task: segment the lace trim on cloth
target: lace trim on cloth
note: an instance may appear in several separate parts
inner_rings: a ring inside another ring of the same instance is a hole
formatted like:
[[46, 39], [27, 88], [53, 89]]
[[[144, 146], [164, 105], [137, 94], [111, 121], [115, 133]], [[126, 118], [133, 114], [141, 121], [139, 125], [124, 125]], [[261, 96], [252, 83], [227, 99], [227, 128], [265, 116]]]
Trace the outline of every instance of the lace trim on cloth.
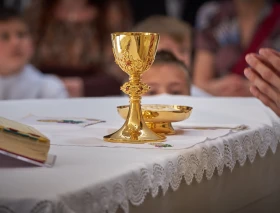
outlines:
[[[257, 154], [264, 158], [269, 149], [275, 154], [277, 146], [280, 141], [280, 124], [274, 121], [272, 126], [265, 126], [244, 132], [239, 132], [235, 134], [198, 144], [190, 149], [182, 150], [180, 155], [174, 155], [155, 164], [140, 168], [116, 179], [115, 182], [111, 181], [92, 188], [89, 187], [78, 192], [73, 195], [67, 195], [60, 197], [58, 201], [41, 201], [36, 204], [35, 199], [28, 203], [29, 209], [31, 202], [34, 202], [33, 208], [28, 210], [28, 208], [23, 209], [26, 204], [20, 205], [17, 202], [18, 207], [20, 206], [19, 212], [44, 213], [71, 213], [86, 212], [103, 213], [107, 212], [111, 213], [115, 213], [119, 206], [123, 209], [125, 213], [129, 213], [129, 201], [133, 205], [138, 206], [143, 203], [147, 194], [151, 193], [152, 197], [156, 197], [159, 193], [159, 189], [161, 186], [164, 196], [170, 187], [176, 192], [183, 179], [189, 186], [195, 179], [198, 183], [202, 181], [204, 174], [207, 179], [211, 179], [216, 169], [219, 176], [222, 175], [224, 168], [227, 167], [232, 171], [237, 163], [243, 166], [247, 159], [253, 164]], [[9, 207], [0, 205], [0, 213], [13, 213], [18, 211]]]

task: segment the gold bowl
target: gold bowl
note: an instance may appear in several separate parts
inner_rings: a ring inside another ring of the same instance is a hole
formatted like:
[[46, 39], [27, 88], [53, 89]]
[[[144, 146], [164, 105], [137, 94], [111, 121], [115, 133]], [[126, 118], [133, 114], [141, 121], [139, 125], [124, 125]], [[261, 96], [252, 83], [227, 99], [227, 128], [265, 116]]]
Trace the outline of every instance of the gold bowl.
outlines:
[[[157, 133], [171, 134], [175, 134], [175, 131], [171, 123], [173, 122], [177, 122], [182, 121], [188, 118], [189, 118], [190, 115], [192, 111], [192, 107], [186, 106], [173, 105], [151, 104], [142, 105], [142, 114], [145, 122], [148, 127], [152, 130]], [[117, 110], [120, 116], [124, 119], [126, 119], [128, 114], [129, 106], [130, 105], [125, 105], [123, 106], [119, 106], [118, 105]]]

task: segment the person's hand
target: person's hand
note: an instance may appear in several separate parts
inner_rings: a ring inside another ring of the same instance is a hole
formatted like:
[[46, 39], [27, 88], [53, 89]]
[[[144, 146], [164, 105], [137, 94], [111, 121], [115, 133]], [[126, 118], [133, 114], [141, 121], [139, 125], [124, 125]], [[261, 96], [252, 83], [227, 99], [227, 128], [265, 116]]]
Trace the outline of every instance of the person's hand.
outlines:
[[64, 85], [67, 90], [70, 97], [82, 97], [84, 92], [83, 89], [84, 85], [83, 84], [83, 80], [81, 78], [77, 77], [68, 77], [66, 78], [62, 78], [61, 80], [63, 81]]
[[245, 75], [253, 85], [250, 88], [251, 93], [256, 97], [262, 101], [265, 105], [269, 107], [280, 117], [280, 53], [275, 51], [271, 49], [260, 49], [259, 55], [251, 53], [246, 56], [246, 60], [250, 67], [245, 69], [244, 72]]
[[219, 79], [212, 82], [212, 87], [213, 91], [215, 94], [213, 95], [222, 96], [227, 96], [236, 97], [240, 96], [242, 97], [251, 95], [249, 89], [249, 81], [246, 80], [240, 76], [239, 76], [235, 74], [231, 74]]

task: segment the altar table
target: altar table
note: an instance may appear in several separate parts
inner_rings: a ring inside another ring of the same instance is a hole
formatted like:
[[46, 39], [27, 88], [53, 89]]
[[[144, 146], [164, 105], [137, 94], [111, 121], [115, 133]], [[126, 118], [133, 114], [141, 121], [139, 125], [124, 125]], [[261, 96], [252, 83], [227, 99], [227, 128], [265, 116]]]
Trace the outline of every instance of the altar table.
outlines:
[[[189, 119], [180, 123], [183, 125], [189, 122], [205, 124], [241, 124], [250, 126], [247, 130], [204, 141], [187, 148], [178, 150], [161, 148], [147, 149], [123, 147], [105, 147], [70, 145], [51, 145], [50, 153], [57, 155], [57, 160], [53, 168], [35, 167], [7, 158], [0, 157], [0, 212], [11, 213], [40, 213], [58, 213], [133, 212], [232, 212], [240, 213], [251, 212], [280, 212], [280, 154], [278, 146], [280, 139], [280, 119], [271, 111], [254, 98], [202, 98], [161, 95], [153, 97], [143, 97], [143, 103], [172, 104], [193, 106], [193, 111]], [[57, 117], [86, 117], [102, 119], [106, 121], [103, 125], [107, 123], [114, 122], [121, 125], [123, 121], [117, 113], [116, 106], [128, 104], [128, 97], [112, 97], [108, 98], [96, 98], [53, 100], [0, 101], [0, 116], [17, 120], [29, 114]], [[99, 139], [87, 136], [88, 140], [94, 141]], [[91, 126], [88, 130], [96, 128], [99, 124]], [[59, 139], [53, 138], [53, 144]], [[81, 141], [85, 138], [81, 134]]]

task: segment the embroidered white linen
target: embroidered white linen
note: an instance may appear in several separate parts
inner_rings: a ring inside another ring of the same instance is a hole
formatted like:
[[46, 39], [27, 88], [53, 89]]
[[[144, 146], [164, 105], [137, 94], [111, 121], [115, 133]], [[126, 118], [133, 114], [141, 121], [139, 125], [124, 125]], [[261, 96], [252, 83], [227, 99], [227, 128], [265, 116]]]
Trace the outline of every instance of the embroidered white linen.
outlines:
[[[50, 153], [56, 154], [58, 158], [55, 166], [51, 169], [34, 167], [16, 168], [0, 168], [0, 187], [1, 191], [0, 196], [0, 208], [10, 210], [14, 212], [81, 212], [116, 212], [119, 205], [125, 212], [129, 212], [129, 203], [137, 206], [143, 203], [148, 193], [155, 197], [159, 194], [159, 186], [165, 195], [169, 188], [176, 190], [183, 184], [192, 184], [194, 180], [201, 182], [205, 174], [207, 179], [211, 179], [216, 168], [218, 175], [222, 175], [226, 167], [233, 171], [237, 164], [244, 165], [247, 159], [253, 164], [257, 155], [265, 157], [269, 149], [274, 153], [279, 154], [276, 150], [280, 137], [280, 121], [271, 111], [263, 107], [256, 99], [230, 98], [214, 98], [208, 99], [177, 96], [173, 97], [164, 95], [150, 98], [146, 96], [142, 102], [147, 103], [176, 104], [193, 106], [194, 110], [189, 120], [179, 124], [183, 125], [189, 122], [205, 124], [242, 124], [250, 126], [249, 130], [223, 136], [219, 133], [215, 138], [205, 140], [201, 143], [180, 150], [160, 149], [139, 149], [124, 147], [113, 148], [109, 147], [55, 145], [51, 147]], [[14, 119], [18, 119], [30, 113], [43, 116], [51, 116], [90, 117], [118, 123], [123, 122], [116, 112], [116, 106], [126, 104], [128, 98], [99, 98], [89, 99], [26, 101], [0, 102], [0, 116], [5, 116]], [[88, 127], [87, 131], [96, 128], [104, 123]], [[258, 197], [265, 196], [260, 189]], [[252, 200], [246, 197], [245, 204]], [[93, 138], [89, 143], [93, 143], [97, 139]], [[85, 137], [90, 139], [92, 133]], [[59, 137], [53, 141], [60, 142]], [[262, 174], [264, 179], [267, 174]]]
[[[114, 143], [110, 143], [103, 141], [103, 136], [111, 133], [117, 130], [123, 123], [108, 123], [110, 122], [95, 124], [84, 128], [78, 125], [64, 124], [49, 124], [45, 123], [41, 125], [35, 125], [27, 121], [25, 123], [34, 127], [44, 133], [51, 141], [51, 145], [56, 146], [83, 146], [100, 147], [123, 148], [150, 149], [158, 149], [158, 145], [166, 144], [170, 147], [161, 147], [165, 149], [176, 150], [189, 148], [195, 145], [206, 141], [233, 134], [236, 134], [240, 131], [246, 131], [247, 126], [243, 125], [239, 125], [233, 124], [234, 125], [212, 124], [206, 126], [202, 124], [200, 128], [198, 125], [191, 126], [187, 125], [175, 127], [177, 134], [168, 136], [166, 141], [162, 143], [131, 144]], [[257, 127], [254, 123], [248, 129]], [[195, 129], [189, 129], [193, 127]], [[196, 129], [201, 128], [203, 129]]]

